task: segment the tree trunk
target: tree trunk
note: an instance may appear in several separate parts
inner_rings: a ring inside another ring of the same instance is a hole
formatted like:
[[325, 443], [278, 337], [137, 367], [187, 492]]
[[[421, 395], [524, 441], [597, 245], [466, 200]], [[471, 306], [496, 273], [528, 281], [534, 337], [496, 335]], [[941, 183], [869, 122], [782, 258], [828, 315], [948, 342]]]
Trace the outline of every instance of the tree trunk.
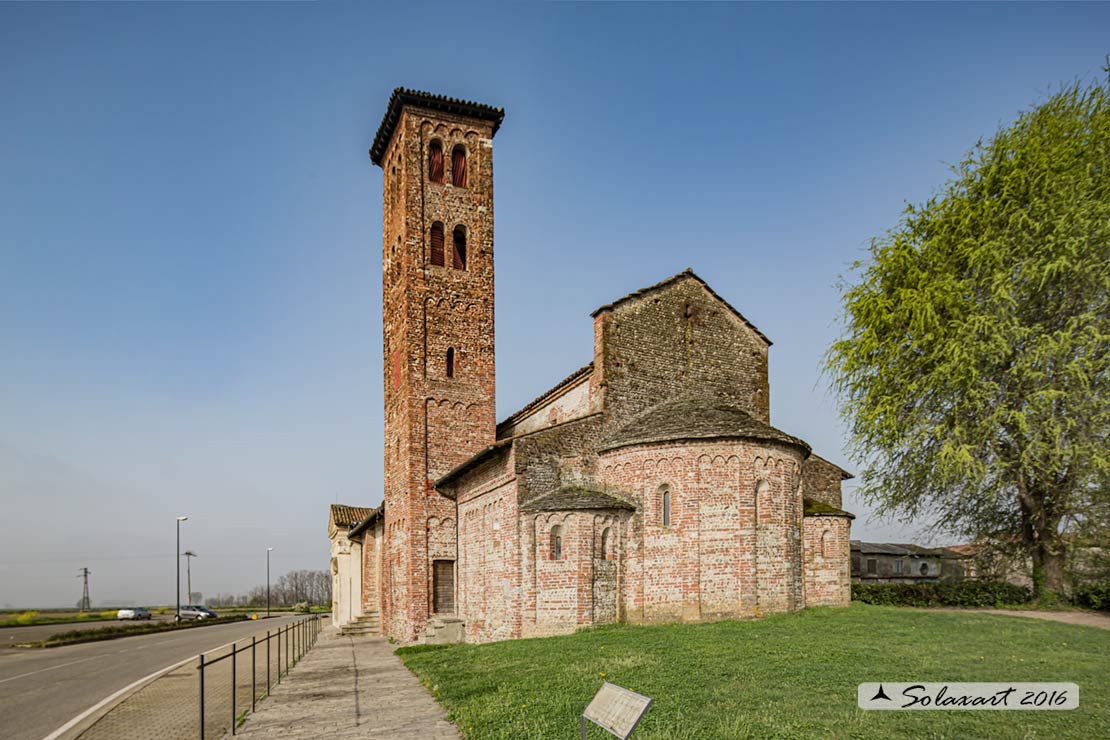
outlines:
[[1054, 592], [1063, 596], [1064, 591], [1065, 553], [1062, 545], [1046, 545], [1044, 549], [1043, 561], [1044, 573], [1044, 591], [1049, 592]]

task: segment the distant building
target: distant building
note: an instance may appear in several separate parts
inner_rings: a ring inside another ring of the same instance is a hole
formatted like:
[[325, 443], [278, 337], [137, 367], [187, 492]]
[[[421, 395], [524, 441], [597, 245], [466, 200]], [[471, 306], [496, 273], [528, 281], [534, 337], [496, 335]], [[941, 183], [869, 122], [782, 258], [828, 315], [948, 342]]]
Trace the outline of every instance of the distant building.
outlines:
[[334, 624], [339, 625], [352, 621], [363, 613], [362, 574], [363, 552], [361, 538], [349, 536], [351, 529], [370, 516], [374, 509], [336, 504], [331, 506], [328, 525], [328, 532], [331, 543], [330, 571], [332, 579], [332, 619]]
[[970, 561], [966, 556], [951, 548], [930, 548], [911, 544], [873, 543], [852, 540], [850, 545], [851, 557], [851, 577], [855, 582], [898, 583], [933, 582], [963, 580], [973, 576]]

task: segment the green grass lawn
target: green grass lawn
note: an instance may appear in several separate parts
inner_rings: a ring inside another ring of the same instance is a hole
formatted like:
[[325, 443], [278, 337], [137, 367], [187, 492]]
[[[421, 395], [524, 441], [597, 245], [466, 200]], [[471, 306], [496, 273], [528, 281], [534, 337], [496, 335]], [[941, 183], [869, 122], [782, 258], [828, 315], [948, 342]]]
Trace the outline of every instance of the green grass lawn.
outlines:
[[[814, 609], [752, 621], [593, 628], [568, 636], [474, 645], [411, 647], [396, 652], [447, 709], [468, 740], [578, 737], [578, 716], [606, 679], [655, 699], [632, 740], [696, 740], [748, 738], [1083, 738], [1110, 738], [1110, 631], [1039, 620], [974, 613], [934, 612], [855, 603], [848, 609]], [[1071, 711], [966, 711], [866, 712], [856, 709], [857, 683], [881, 681], [1070, 681], [1080, 685], [1080, 709]], [[591, 727], [589, 738], [612, 738], [597, 727]]]

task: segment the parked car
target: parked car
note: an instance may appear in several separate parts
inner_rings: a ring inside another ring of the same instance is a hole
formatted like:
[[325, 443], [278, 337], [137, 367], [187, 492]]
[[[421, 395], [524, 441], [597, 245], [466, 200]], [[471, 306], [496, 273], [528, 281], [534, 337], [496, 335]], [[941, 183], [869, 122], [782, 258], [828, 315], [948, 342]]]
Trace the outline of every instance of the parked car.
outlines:
[[179, 620], [200, 620], [212, 618], [217, 618], [218, 615], [212, 610], [206, 607], [198, 605], [186, 605], [181, 607]]
[[130, 608], [123, 608], [118, 610], [116, 619], [120, 620], [148, 620], [152, 619], [152, 614], [147, 608], [141, 607], [134, 607]]

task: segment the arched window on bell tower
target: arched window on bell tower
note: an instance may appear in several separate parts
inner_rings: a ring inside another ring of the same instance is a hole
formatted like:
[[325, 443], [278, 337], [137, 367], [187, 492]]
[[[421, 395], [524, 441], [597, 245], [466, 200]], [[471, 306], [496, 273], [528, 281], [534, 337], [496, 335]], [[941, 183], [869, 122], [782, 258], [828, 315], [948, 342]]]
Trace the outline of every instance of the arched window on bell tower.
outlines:
[[428, 175], [430, 181], [437, 183], [443, 183], [445, 175], [443, 144], [438, 140], [433, 140], [429, 146]]
[[444, 227], [442, 223], [437, 222], [432, 224], [430, 235], [430, 261], [432, 265], [441, 266], [445, 266]]
[[454, 229], [453, 238], [452, 265], [455, 269], [462, 270], [466, 270], [467, 254], [467, 238], [466, 229], [462, 226], [458, 226]]
[[466, 150], [461, 144], [454, 147], [452, 153], [452, 164], [451, 168], [452, 174], [452, 184], [456, 187], [467, 187], [467, 167]]

